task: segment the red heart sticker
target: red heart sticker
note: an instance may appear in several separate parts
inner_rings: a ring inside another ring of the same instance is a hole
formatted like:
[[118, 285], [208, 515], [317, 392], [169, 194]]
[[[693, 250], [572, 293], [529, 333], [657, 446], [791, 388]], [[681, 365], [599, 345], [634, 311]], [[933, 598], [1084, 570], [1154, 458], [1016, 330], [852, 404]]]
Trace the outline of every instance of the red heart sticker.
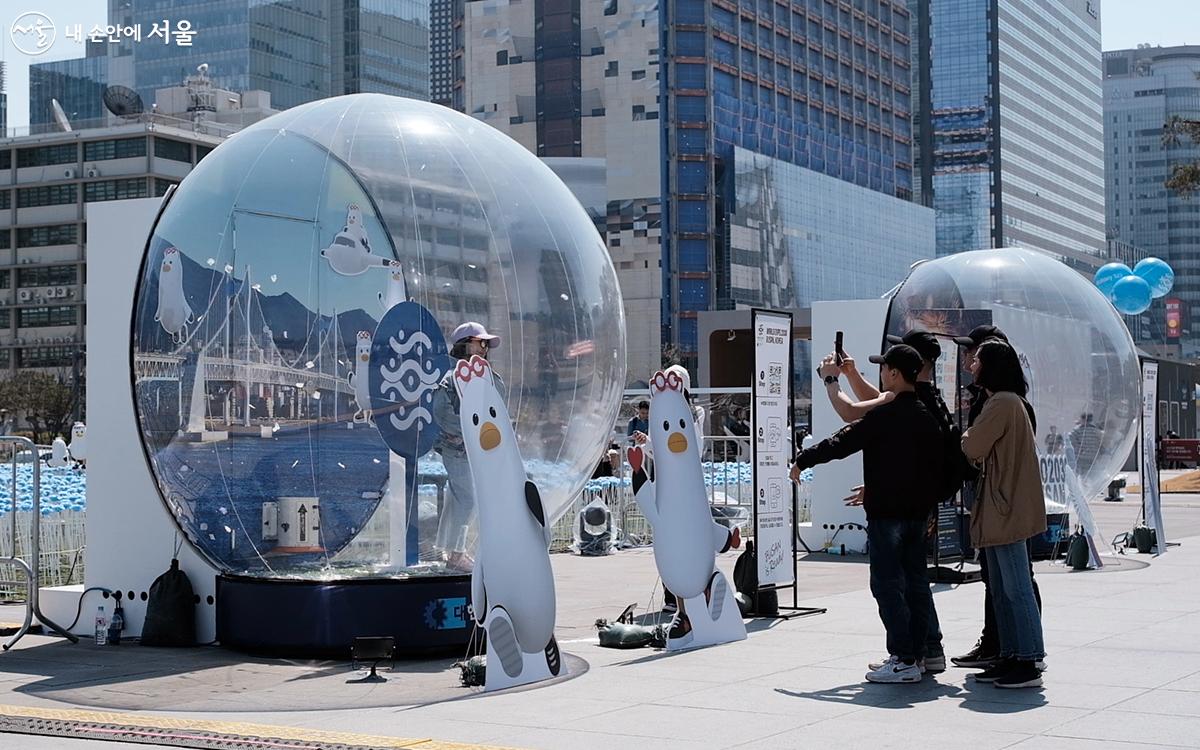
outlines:
[[631, 447], [628, 452], [628, 461], [634, 472], [641, 470], [644, 459], [643, 449], [640, 447]]

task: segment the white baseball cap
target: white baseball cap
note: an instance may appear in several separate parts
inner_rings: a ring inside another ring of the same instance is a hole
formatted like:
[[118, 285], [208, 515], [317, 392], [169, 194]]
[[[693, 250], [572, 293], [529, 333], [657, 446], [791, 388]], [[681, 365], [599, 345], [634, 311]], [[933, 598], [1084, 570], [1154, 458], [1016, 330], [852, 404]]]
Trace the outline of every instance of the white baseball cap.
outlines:
[[681, 365], [676, 364], [667, 368], [663, 373], [668, 374], [675, 373], [681, 380], [684, 390], [690, 391], [691, 386], [690, 375], [687, 369]]
[[451, 336], [451, 345], [456, 344], [464, 340], [474, 338], [485, 340], [489, 342], [489, 348], [494, 349], [499, 348], [500, 344], [499, 337], [488, 333], [485, 327], [480, 322], [467, 322], [458, 326], [453, 332]]

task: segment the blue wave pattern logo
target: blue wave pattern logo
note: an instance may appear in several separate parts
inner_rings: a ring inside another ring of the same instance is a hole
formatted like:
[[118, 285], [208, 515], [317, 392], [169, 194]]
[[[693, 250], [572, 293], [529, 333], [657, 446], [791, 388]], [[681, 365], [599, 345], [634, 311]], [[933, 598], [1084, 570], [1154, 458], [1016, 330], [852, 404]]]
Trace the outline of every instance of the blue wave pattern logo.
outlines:
[[369, 392], [377, 430], [391, 451], [408, 459], [414, 459], [430, 451], [440, 430], [433, 420], [432, 403], [439, 384], [452, 365], [444, 338], [434, 317], [426, 308], [414, 302], [405, 302], [393, 306], [378, 324], [373, 338], [368, 373]]

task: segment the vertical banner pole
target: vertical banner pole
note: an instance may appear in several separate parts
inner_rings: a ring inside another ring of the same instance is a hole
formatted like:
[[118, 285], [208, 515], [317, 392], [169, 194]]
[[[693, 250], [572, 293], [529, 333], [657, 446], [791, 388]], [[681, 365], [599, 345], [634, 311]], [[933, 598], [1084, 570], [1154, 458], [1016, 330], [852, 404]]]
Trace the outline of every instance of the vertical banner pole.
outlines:
[[[794, 603], [798, 603], [796, 558], [797, 518], [796, 492], [789, 478], [790, 450], [794, 441], [793, 410], [794, 394], [792, 346], [793, 318], [789, 312], [755, 309], [751, 311], [754, 338], [754, 366], [751, 403], [752, 423], [753, 512], [755, 535], [755, 561], [759, 591], [792, 586], [794, 593]], [[825, 612], [823, 608], [792, 607], [780, 607], [780, 618]]]
[[1142, 393], [1143, 399], [1141, 441], [1141, 475], [1143, 514], [1146, 524], [1155, 530], [1157, 540], [1157, 554], [1165, 553], [1167, 545], [1163, 523], [1158, 470], [1156, 457], [1157, 413], [1157, 385], [1158, 363], [1147, 361], [1142, 363]]

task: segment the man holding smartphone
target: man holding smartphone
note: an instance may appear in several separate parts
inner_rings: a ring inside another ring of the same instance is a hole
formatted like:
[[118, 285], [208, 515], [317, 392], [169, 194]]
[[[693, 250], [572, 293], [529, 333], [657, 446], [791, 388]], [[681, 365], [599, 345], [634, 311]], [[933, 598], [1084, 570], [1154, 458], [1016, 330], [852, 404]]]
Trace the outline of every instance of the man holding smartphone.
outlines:
[[916, 395], [917, 378], [923, 367], [923, 358], [911, 345], [893, 345], [882, 358], [881, 379], [891, 398], [832, 436], [797, 454], [792, 471], [794, 481], [801, 470], [863, 451], [864, 500], [870, 555], [870, 586], [887, 634], [888, 658], [871, 666], [866, 678], [870, 682], [897, 683], [918, 683], [925, 668], [918, 662], [926, 651], [925, 640], [933, 607], [926, 570], [924, 541], [926, 522], [937, 499], [942, 457], [940, 425]]
[[[936, 451], [943, 464], [943, 472], [937, 488], [940, 500], [954, 493], [962, 481], [964, 463], [959, 446], [960, 435], [947, 406], [933, 381], [937, 360], [942, 352], [936, 336], [925, 330], [913, 328], [902, 337], [887, 335], [889, 344], [904, 344], [913, 348], [921, 357], [922, 363], [914, 388], [917, 396], [926, 409], [937, 421], [944, 439]], [[826, 385], [826, 390], [836, 413], [847, 423], [860, 419], [877, 407], [891, 402], [896, 395], [887, 388], [882, 392], [867, 381], [857, 369], [854, 360], [842, 353], [838, 364], [838, 340], [835, 338], [835, 353], [825, 358], [819, 371]], [[923, 660], [924, 670], [935, 673], [946, 670], [946, 662], [939, 619], [931, 597]], [[848, 505], [863, 505], [864, 486], [853, 487], [855, 494], [845, 499]], [[840, 374], [845, 374], [858, 401], [851, 400], [841, 389], [839, 379]], [[882, 364], [885, 358], [875, 354], [868, 359], [873, 363]]]

